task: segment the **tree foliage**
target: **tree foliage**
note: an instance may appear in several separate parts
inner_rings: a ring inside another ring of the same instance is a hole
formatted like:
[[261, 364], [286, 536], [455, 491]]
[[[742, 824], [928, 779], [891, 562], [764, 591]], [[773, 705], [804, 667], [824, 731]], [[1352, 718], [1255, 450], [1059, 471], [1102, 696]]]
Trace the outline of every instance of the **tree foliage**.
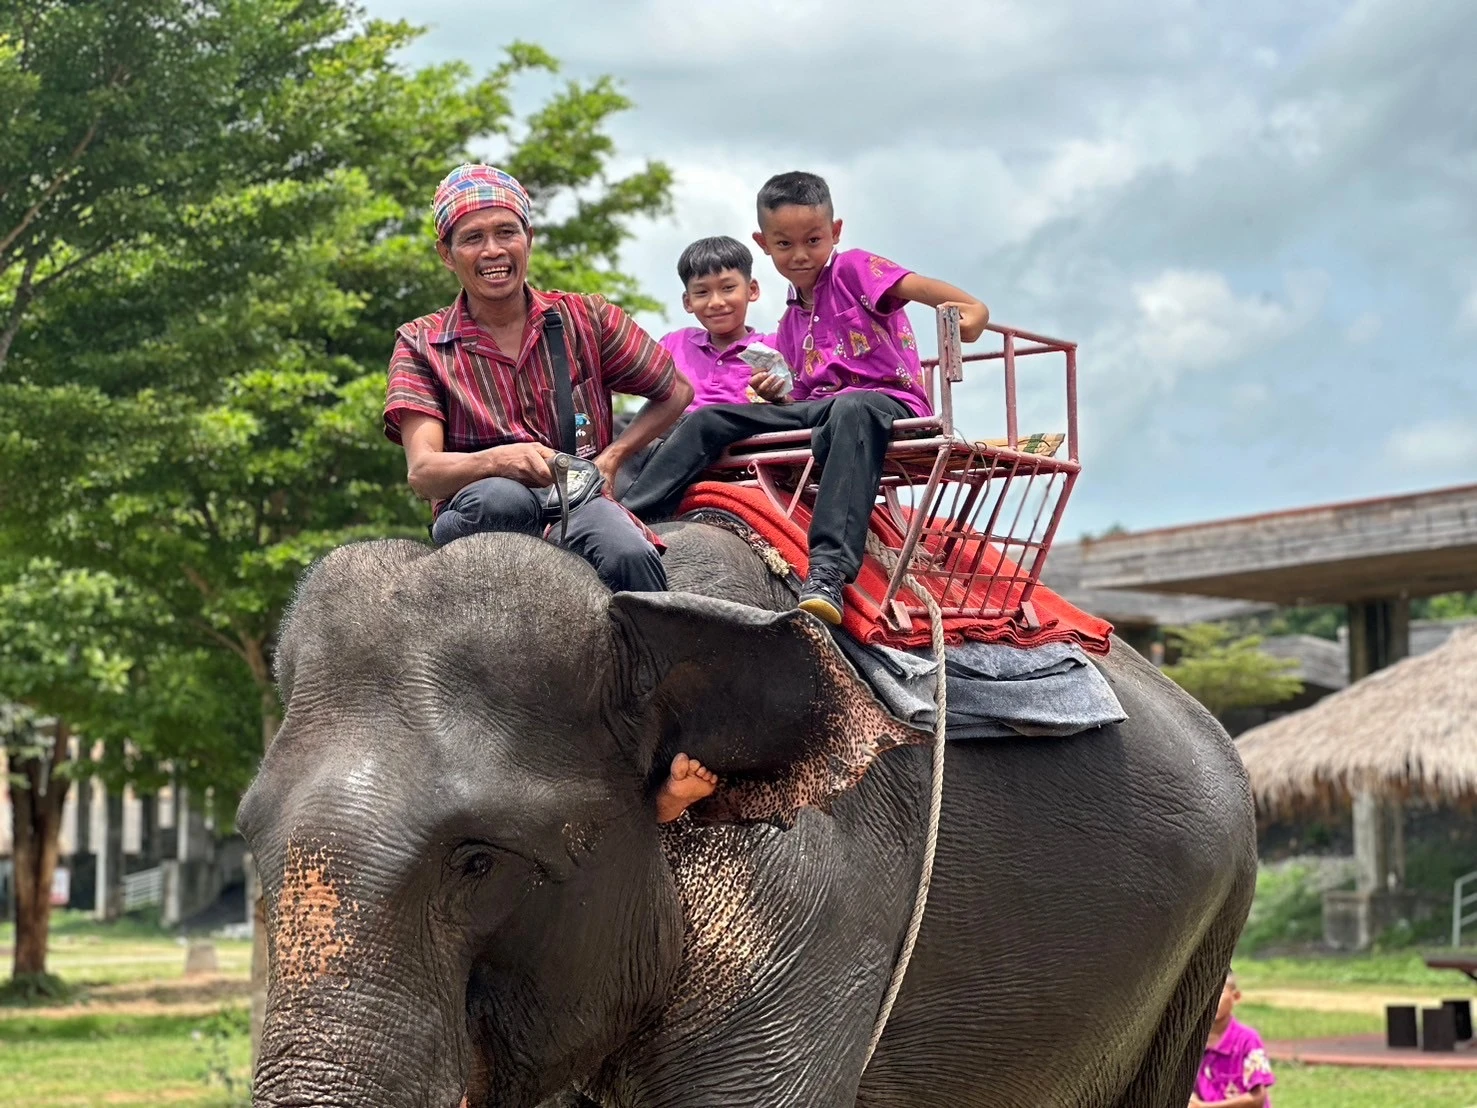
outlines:
[[1288, 674], [1297, 662], [1268, 655], [1259, 650], [1262, 640], [1259, 636], [1236, 637], [1226, 628], [1211, 623], [1166, 629], [1167, 636], [1179, 652], [1179, 660], [1162, 671], [1219, 718], [1234, 709], [1275, 704], [1298, 695], [1304, 687], [1299, 679]]
[[1443, 594], [1418, 600], [1412, 602], [1412, 617], [1445, 621], [1461, 620], [1477, 618], [1477, 592]]
[[[427, 206], [435, 185], [477, 136], [490, 135], [503, 146], [494, 156], [528, 183], [540, 217], [534, 280], [634, 300], [635, 285], [615, 266], [632, 217], [664, 211], [672, 178], [660, 163], [608, 180], [613, 147], [605, 123], [629, 104], [608, 79], [567, 83], [524, 120], [514, 115], [509, 90], [521, 72], [558, 67], [539, 48], [515, 43], [501, 66], [477, 80], [459, 63], [407, 72], [393, 57], [417, 33], [405, 25], [361, 21], [342, 5], [255, 0], [177, 5], [161, 0], [30, 6], [78, 20], [105, 18], [93, 8], [126, 10], [112, 18], [174, 28], [170, 35], [130, 38], [128, 72], [153, 74], [146, 98], [158, 132], [199, 131], [177, 151], [155, 135], [152, 160], [112, 161], [104, 183], [87, 174], [112, 146], [91, 145], [27, 232], [54, 255], [82, 256], [111, 188], [146, 196], [122, 223], [145, 231], [109, 241], [109, 263], [78, 266], [44, 298], [0, 300], [21, 321], [0, 394], [0, 527], [19, 551], [118, 578], [169, 615], [152, 658], [192, 666], [190, 684], [212, 669], [197, 652], [224, 651], [256, 690], [266, 727], [272, 726], [271, 639], [299, 572], [328, 549], [359, 537], [424, 534], [425, 512], [405, 487], [403, 457], [379, 433], [385, 366], [393, 327], [450, 301], [456, 287], [432, 251]], [[59, 89], [89, 79], [105, 101], [110, 61], [63, 81], [53, 51], [18, 52], [39, 119]], [[174, 68], [180, 33], [222, 55], [209, 66]], [[131, 107], [103, 117], [95, 143], [142, 125]], [[145, 166], [182, 164], [165, 186]], [[87, 129], [93, 117], [77, 108], [66, 127]], [[38, 125], [33, 143], [66, 143]], [[145, 96], [132, 79], [121, 97]], [[251, 59], [248, 88], [234, 87]]]
[[609, 117], [631, 106], [610, 79], [565, 82], [527, 116], [514, 111], [511, 92], [522, 74], [559, 68], [544, 50], [515, 42], [495, 69], [479, 76], [457, 62], [410, 70], [396, 56], [420, 32], [405, 24], [367, 20], [344, 0], [14, 0], [0, 13], [0, 441], [0, 624], [25, 630], [0, 658], [0, 694], [106, 744], [109, 776], [152, 780], [166, 762], [187, 779], [212, 783], [229, 804], [277, 722], [270, 663], [276, 627], [301, 571], [325, 551], [356, 538], [423, 535], [428, 512], [406, 489], [403, 455], [381, 433], [386, 364], [395, 327], [450, 302], [457, 287], [434, 253], [428, 205], [437, 182], [455, 164], [479, 154], [518, 173], [534, 197], [538, 230], [530, 275], [537, 285], [603, 293], [631, 308], [649, 306], [618, 262], [633, 220], [667, 210], [672, 174], [659, 162], [613, 176]]

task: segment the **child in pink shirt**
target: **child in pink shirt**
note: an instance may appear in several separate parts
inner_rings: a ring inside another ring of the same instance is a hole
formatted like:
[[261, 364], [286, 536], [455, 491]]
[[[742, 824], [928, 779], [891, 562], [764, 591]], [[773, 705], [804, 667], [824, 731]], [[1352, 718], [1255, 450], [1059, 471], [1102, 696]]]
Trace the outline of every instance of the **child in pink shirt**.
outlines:
[[843, 621], [843, 584], [854, 580], [861, 566], [868, 527], [894, 420], [930, 414], [915, 340], [903, 311], [907, 302], [960, 308], [962, 339], [977, 340], [988, 322], [988, 309], [975, 297], [941, 281], [925, 277], [863, 250], [837, 252], [843, 222], [835, 218], [828, 185], [814, 173], [792, 172], [772, 177], [759, 192], [756, 241], [791, 285], [787, 311], [777, 331], [776, 347], [795, 373], [792, 394], [778, 375], [756, 371], [749, 384], [771, 404], [711, 404], [688, 415], [654, 455], [623, 501], [638, 516], [657, 519], [674, 511], [686, 487], [731, 443], [764, 432], [812, 428], [812, 452], [822, 468], [809, 530], [809, 567], [797, 606], [834, 625]]
[[711, 404], [750, 402], [749, 384], [753, 371], [740, 355], [754, 341], [773, 343], [772, 337], [758, 333], [746, 323], [748, 307], [760, 297], [759, 283], [752, 276], [753, 256], [748, 247], [731, 237], [719, 236], [695, 241], [682, 252], [677, 267], [683, 286], [682, 304], [700, 325], [670, 332], [659, 343], [672, 354], [677, 367], [694, 386], [694, 399], [685, 411], [691, 412]]
[[1257, 1032], [1234, 1018], [1233, 1011], [1241, 996], [1233, 973], [1228, 972], [1188, 1108], [1271, 1108], [1269, 1089], [1275, 1082], [1267, 1053]]

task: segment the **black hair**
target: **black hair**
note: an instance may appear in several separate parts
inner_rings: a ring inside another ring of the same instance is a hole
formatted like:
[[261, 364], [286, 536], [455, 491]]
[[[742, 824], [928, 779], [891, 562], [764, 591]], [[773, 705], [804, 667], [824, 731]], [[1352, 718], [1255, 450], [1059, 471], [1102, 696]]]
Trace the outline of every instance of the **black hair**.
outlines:
[[772, 176], [759, 191], [757, 200], [758, 218], [762, 225], [765, 214], [785, 206], [818, 207], [826, 209], [828, 215], [834, 212], [830, 190], [825, 180], [816, 174], [800, 171], [792, 171]]
[[678, 275], [684, 287], [695, 278], [712, 276], [728, 269], [738, 270], [746, 280], [752, 279], [753, 255], [749, 248], [737, 240], [727, 236], [718, 236], [701, 239], [691, 244], [682, 253], [677, 264]]

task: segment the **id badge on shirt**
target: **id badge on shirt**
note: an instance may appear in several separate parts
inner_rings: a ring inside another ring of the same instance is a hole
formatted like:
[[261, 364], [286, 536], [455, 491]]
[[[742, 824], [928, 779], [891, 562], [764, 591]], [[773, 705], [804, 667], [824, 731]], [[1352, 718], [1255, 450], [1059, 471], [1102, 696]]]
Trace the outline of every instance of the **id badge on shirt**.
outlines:
[[593, 426], [591, 421], [586, 413], [580, 412], [575, 414], [575, 440], [576, 454], [579, 458], [587, 460], [593, 459], [598, 453]]

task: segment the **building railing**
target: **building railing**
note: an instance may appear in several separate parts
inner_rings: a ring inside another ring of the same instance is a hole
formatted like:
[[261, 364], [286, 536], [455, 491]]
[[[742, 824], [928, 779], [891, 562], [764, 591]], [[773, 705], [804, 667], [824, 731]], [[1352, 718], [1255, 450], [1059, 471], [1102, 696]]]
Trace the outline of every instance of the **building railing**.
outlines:
[[[1457, 948], [1462, 946], [1463, 933], [1466, 927], [1477, 923], [1477, 869], [1460, 877], [1454, 882], [1453, 891], [1452, 924], [1452, 947]], [[1466, 891], [1470, 885], [1471, 891]]]
[[144, 907], [162, 903], [163, 895], [163, 875], [161, 866], [126, 875], [123, 879], [123, 911], [128, 912]]

